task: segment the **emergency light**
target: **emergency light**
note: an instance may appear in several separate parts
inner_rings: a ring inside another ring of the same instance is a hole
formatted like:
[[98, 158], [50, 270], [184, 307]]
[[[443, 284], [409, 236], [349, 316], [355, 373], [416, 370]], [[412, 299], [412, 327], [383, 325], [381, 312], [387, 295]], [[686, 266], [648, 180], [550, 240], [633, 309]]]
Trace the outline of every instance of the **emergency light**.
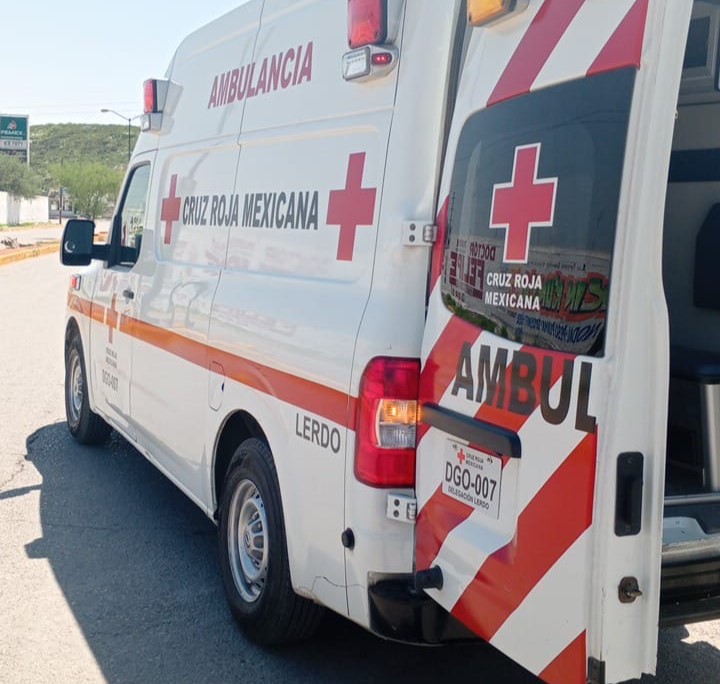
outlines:
[[143, 88], [144, 96], [144, 113], [141, 124], [142, 131], [157, 131], [161, 129], [162, 125], [162, 115], [165, 108], [169, 86], [169, 81], [165, 80], [151, 79], [144, 82]]
[[468, 19], [470, 24], [475, 27], [486, 26], [501, 20], [514, 13], [516, 14], [525, 10], [528, 5], [528, 0], [468, 0]]
[[388, 40], [388, 0], [348, 0], [348, 42], [352, 50], [344, 55], [342, 64], [343, 78], [348, 81], [363, 81], [383, 77], [395, 68], [399, 58], [399, 51], [394, 46], [385, 44]]
[[144, 114], [154, 113], [158, 113], [157, 92], [157, 80], [146, 80], [144, 83]]
[[388, 32], [387, 11], [387, 0], [348, 0], [348, 40], [350, 48], [354, 49], [370, 45], [379, 45], [386, 41]]

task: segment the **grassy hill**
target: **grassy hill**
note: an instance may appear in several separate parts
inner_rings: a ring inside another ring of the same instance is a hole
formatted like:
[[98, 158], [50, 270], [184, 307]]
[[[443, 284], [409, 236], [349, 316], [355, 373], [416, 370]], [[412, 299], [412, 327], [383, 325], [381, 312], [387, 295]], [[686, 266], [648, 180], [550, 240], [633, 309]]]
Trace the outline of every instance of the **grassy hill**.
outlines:
[[[128, 135], [127, 125], [71, 124], [50, 124], [31, 127], [31, 155], [30, 162], [31, 170], [39, 180], [43, 191], [46, 192], [54, 186], [48, 169], [55, 164], [82, 162], [99, 162], [111, 168], [124, 169], [127, 163]], [[134, 146], [140, 129], [134, 127], [132, 131], [132, 145]]]

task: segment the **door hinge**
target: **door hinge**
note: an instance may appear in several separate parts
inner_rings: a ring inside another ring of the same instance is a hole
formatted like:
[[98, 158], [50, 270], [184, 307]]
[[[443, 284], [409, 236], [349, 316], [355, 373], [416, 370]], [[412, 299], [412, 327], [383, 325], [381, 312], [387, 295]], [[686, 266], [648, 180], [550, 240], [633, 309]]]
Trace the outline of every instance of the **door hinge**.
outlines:
[[387, 517], [393, 520], [406, 523], [414, 523], [417, 515], [417, 502], [416, 498], [406, 495], [392, 494], [388, 495], [387, 506]]
[[437, 241], [437, 226], [422, 220], [412, 220], [403, 223], [402, 244], [405, 246], [431, 246]]

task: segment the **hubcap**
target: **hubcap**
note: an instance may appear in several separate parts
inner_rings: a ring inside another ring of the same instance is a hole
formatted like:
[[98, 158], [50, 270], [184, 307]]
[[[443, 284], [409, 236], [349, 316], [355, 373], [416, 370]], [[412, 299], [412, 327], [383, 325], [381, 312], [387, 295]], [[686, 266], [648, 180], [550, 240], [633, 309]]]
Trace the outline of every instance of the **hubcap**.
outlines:
[[79, 422], [83, 398], [84, 388], [82, 369], [79, 356], [75, 351], [70, 358], [69, 384], [67, 390], [69, 395], [68, 402], [70, 417], [73, 424]]
[[231, 569], [235, 585], [243, 599], [249, 603], [257, 602], [263, 591], [267, 577], [268, 561], [268, 552], [267, 521], [263, 499], [254, 483], [249, 480], [243, 480], [233, 494], [230, 505], [227, 538]]

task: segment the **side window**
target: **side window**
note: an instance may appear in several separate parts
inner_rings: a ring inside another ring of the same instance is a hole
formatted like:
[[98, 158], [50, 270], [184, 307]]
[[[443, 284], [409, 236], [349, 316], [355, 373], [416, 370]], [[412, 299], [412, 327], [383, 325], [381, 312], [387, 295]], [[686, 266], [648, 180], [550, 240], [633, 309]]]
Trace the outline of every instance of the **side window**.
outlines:
[[122, 202], [122, 206], [117, 216], [114, 228], [117, 233], [113, 241], [119, 246], [119, 257], [118, 262], [124, 265], [133, 265], [137, 260], [139, 254], [146, 215], [147, 198], [150, 178], [150, 165], [145, 165], [135, 168], [126, 186], [126, 190]]
[[603, 354], [611, 269], [624, 159], [635, 72], [627, 69], [552, 87], [481, 110], [468, 119], [461, 134], [451, 185], [449, 222], [441, 287], [445, 305], [460, 317], [492, 333], [523, 344], [570, 353], [599, 356]]

